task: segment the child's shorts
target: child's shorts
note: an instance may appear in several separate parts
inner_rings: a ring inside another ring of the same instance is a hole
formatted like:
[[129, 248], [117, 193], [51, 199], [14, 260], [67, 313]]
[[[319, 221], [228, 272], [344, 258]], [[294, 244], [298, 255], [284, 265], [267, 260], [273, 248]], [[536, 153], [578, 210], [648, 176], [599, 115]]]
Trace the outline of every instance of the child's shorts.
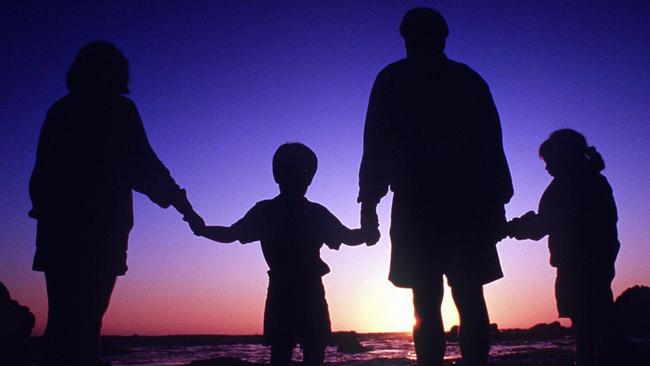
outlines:
[[270, 278], [264, 316], [264, 339], [266, 344], [283, 343], [300, 341], [303, 345], [307, 343], [316, 345], [320, 344], [325, 345], [331, 334], [331, 324], [323, 285], [320, 277], [306, 280], [302, 279], [298, 280], [282, 278]]

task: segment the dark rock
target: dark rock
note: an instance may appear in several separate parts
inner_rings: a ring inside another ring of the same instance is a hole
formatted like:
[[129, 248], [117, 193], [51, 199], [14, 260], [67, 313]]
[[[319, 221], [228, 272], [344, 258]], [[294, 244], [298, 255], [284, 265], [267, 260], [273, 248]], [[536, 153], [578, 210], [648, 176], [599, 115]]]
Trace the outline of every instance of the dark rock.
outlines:
[[650, 287], [637, 285], [626, 290], [615, 300], [615, 322], [619, 325], [619, 329], [622, 335], [630, 337], [645, 338], [650, 338]]
[[337, 351], [343, 353], [357, 353], [364, 352], [368, 350], [368, 348], [361, 345], [359, 341], [357, 333], [353, 331], [348, 332], [337, 332], [332, 335], [332, 344], [337, 346]]

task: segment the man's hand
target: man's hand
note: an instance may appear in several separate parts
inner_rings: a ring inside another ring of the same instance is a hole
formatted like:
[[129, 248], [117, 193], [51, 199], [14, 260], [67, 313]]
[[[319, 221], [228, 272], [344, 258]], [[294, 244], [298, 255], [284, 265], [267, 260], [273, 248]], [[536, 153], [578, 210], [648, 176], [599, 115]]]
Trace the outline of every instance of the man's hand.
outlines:
[[380, 236], [380, 231], [376, 228], [365, 229], [365, 231], [362, 227], [362, 232], [364, 236], [365, 240], [367, 246], [372, 246], [376, 244], [379, 240], [381, 235]]
[[378, 229], [379, 224], [378, 217], [376, 210], [376, 205], [366, 204], [368, 203], [362, 203], [361, 208], [361, 229], [366, 240], [367, 245], [370, 246], [375, 245], [379, 241], [380, 237], [380, 233]]

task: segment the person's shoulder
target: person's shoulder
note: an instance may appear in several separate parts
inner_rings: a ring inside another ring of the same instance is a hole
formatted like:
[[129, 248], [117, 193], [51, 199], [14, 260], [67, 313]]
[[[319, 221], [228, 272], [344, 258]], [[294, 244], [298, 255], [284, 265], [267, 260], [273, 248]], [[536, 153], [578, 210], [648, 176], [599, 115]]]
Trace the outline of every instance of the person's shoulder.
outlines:
[[468, 82], [487, 86], [487, 84], [481, 75], [471, 67], [464, 63], [450, 59], [446, 59], [445, 66], [451, 75], [455, 77], [460, 78]]
[[121, 108], [132, 111], [137, 111], [137, 108], [135, 102], [131, 99], [123, 95], [115, 95], [110, 97], [110, 103], [119, 108]]
[[377, 79], [382, 79], [389, 78], [404, 72], [407, 68], [407, 59], [401, 59], [391, 63], [387, 65], [382, 69], [381, 69], [377, 75]]
[[598, 172], [599, 173], [594, 173], [592, 176], [593, 185], [596, 187], [599, 192], [610, 193], [612, 192], [612, 188], [608, 180], [602, 173]]
[[384, 68], [380, 70], [378, 75], [390, 75], [395, 73], [399, 73], [406, 69], [408, 64], [405, 58], [389, 63], [388, 65], [384, 66]]
[[266, 199], [256, 202], [254, 206], [252, 207], [269, 207], [274, 205], [277, 204], [278, 201], [277, 196], [276, 198], [268, 199]]
[[546, 200], [557, 195], [559, 191], [560, 192], [566, 189], [566, 185], [563, 185], [561, 180], [556, 179], [558, 178], [553, 178], [542, 194], [542, 196], [541, 201]]
[[328, 208], [321, 204], [316, 202], [314, 202], [307, 200], [307, 205], [308, 209], [318, 217], [320, 218], [329, 217], [336, 217]]
[[55, 112], [55, 113], [59, 111], [68, 109], [77, 104], [78, 103], [74, 96], [70, 94], [66, 94], [66, 95], [56, 100], [50, 107], [48, 111], [49, 112]]
[[273, 198], [275, 199], [267, 199], [256, 202], [253, 206], [249, 211], [261, 213], [266, 212], [270, 212], [278, 208], [278, 203], [277, 199]]

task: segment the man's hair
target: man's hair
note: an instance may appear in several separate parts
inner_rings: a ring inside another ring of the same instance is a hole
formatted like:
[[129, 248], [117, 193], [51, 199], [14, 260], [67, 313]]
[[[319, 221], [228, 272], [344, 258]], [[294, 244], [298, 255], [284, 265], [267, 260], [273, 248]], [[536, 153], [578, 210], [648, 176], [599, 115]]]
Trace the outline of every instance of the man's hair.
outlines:
[[303, 176], [309, 182], [312, 180], [316, 172], [318, 163], [316, 155], [309, 147], [301, 143], [285, 143], [277, 149], [273, 157], [273, 175], [276, 182], [284, 182], [288, 178]]
[[84, 46], [77, 55], [67, 74], [66, 83], [67, 87], [70, 92], [84, 92], [125, 94], [129, 92], [128, 86], [129, 78], [129, 62], [120, 50], [111, 43], [103, 41], [94, 41]]
[[430, 37], [446, 39], [449, 34], [449, 28], [443, 16], [436, 10], [424, 7], [416, 7], [407, 12], [402, 19], [400, 27], [400, 33], [404, 39], [413, 39], [430, 38]]

